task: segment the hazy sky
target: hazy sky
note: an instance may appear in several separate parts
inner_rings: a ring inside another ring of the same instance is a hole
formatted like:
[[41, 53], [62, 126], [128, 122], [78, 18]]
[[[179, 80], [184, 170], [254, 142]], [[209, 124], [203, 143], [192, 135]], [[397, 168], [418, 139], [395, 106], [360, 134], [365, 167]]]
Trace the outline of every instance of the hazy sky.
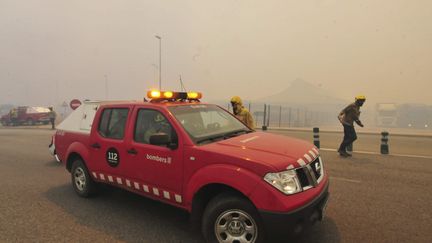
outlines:
[[364, 93], [371, 101], [420, 102], [432, 104], [430, 92], [432, 88], [432, 1], [426, 0], [301, 0], [220, 0], [216, 1], [192, 0], [149, 1], [143, 0], [78, 0], [70, 1], [48, 0], [0, 0], [0, 103], [43, 104], [52, 104], [75, 98], [105, 99], [105, 75], [108, 82], [108, 99], [141, 99], [149, 88], [158, 86], [158, 41], [153, 35], [162, 35], [162, 72], [163, 86], [170, 89], [179, 89], [178, 77], [180, 73], [187, 88], [202, 91], [209, 100], [227, 98], [233, 95], [240, 95], [246, 99], [254, 99], [267, 96], [288, 87], [290, 81], [299, 78], [333, 91], [338, 98], [351, 99], [355, 94]]

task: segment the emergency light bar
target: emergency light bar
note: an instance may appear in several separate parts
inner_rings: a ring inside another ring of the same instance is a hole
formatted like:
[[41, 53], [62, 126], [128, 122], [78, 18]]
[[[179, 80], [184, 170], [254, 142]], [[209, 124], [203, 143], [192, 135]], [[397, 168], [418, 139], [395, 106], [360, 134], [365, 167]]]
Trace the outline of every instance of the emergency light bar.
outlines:
[[198, 100], [202, 98], [202, 93], [198, 92], [181, 92], [163, 91], [155, 90], [151, 90], [147, 92], [147, 96], [148, 98], [157, 100], [158, 99], [171, 99], [175, 100], [179, 99]]

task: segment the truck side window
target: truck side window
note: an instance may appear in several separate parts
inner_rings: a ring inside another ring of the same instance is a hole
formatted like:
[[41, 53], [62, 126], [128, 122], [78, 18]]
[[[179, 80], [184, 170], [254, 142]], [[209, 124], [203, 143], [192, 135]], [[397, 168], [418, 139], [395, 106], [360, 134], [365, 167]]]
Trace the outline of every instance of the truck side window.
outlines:
[[109, 108], [104, 110], [102, 114], [100, 121], [98, 130], [100, 135], [107, 138], [118, 139], [122, 139], [124, 136], [125, 128], [128, 114], [129, 110], [126, 108]]
[[146, 144], [150, 144], [150, 136], [157, 133], [164, 133], [168, 135], [171, 141], [175, 142], [176, 138], [176, 134], [171, 125], [168, 121], [159, 111], [147, 109], [140, 109], [138, 112], [137, 118], [135, 126], [134, 139], [137, 142]]

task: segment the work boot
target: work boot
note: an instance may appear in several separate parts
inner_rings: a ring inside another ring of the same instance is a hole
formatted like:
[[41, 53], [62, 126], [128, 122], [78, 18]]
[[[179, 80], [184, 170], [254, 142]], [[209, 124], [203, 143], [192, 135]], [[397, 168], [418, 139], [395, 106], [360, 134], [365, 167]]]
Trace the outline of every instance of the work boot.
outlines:
[[338, 150], [339, 155], [342, 157], [350, 157], [351, 155], [345, 151], [343, 150]]

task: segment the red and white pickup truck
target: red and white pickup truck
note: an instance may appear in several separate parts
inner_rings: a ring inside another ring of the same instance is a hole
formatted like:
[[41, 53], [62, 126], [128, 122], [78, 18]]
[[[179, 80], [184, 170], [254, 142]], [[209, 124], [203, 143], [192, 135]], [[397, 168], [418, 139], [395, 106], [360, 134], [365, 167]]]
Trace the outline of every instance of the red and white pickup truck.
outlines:
[[302, 140], [256, 131], [246, 126], [233, 115], [217, 105], [200, 103], [200, 93], [149, 92], [150, 102], [85, 102], [64, 121], [59, 125], [51, 146], [51, 150], [71, 174], [72, 185], [78, 196], [87, 197], [93, 195], [97, 190], [97, 183], [103, 183], [118, 187], [190, 211], [192, 221], [199, 223], [206, 241], [211, 242], [264, 242], [267, 237], [289, 232], [298, 233], [322, 218], [329, 195], [328, 188], [329, 182], [318, 149], [310, 143]]
[[11, 117], [10, 114], [6, 114], [1, 117], [0, 120], [2, 124], [2, 125], [6, 126], [11, 125], [35, 125], [39, 123], [46, 124], [50, 122], [49, 118], [49, 114], [50, 110], [48, 108], [44, 107], [37, 107], [21, 106], [15, 109], [17, 109], [17, 117], [14, 121]]

